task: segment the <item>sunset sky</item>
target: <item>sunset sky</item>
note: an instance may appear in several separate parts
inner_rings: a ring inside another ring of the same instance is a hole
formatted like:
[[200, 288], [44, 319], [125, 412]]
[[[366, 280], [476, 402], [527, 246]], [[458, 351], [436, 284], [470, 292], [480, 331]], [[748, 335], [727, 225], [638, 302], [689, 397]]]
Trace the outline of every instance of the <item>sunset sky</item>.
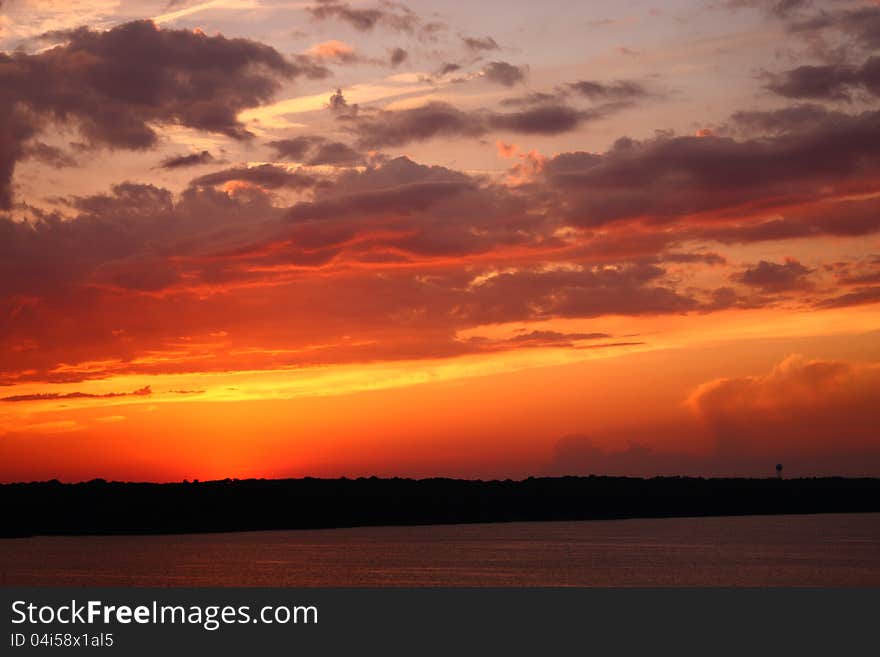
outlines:
[[815, 0], [376, 2], [253, 0], [1, 0], [0, 5], [0, 481], [113, 479], [171, 481], [187, 478], [396, 475], [495, 478], [592, 473], [774, 476], [779, 461], [787, 476], [880, 474], [880, 1]]

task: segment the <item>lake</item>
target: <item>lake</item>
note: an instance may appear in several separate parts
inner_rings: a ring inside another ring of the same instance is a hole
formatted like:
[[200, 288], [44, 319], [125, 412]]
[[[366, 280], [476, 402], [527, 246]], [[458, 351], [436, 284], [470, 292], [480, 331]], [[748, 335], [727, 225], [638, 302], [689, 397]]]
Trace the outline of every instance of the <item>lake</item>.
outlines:
[[41, 537], [0, 540], [0, 586], [494, 586], [880, 586], [880, 513], [648, 519], [329, 529], [190, 535], [86, 537]]

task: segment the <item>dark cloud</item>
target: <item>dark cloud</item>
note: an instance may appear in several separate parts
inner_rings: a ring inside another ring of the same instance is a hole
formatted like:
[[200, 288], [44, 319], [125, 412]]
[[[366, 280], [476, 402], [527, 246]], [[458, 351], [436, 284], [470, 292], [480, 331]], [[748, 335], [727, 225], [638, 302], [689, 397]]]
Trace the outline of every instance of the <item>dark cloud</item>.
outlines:
[[874, 256], [866, 262], [846, 263], [833, 264], [830, 270], [837, 271], [837, 281], [842, 285], [869, 285], [880, 284], [880, 256]]
[[474, 52], [498, 50], [500, 45], [490, 36], [485, 36], [483, 37], [462, 37], [462, 41], [466, 48]]
[[209, 151], [203, 149], [203, 151], [186, 155], [172, 156], [165, 159], [160, 163], [160, 168], [171, 169], [180, 168], [192, 166], [210, 164], [216, 161]]
[[845, 120], [845, 115], [841, 113], [831, 113], [821, 105], [813, 104], [800, 104], [779, 109], [767, 111], [754, 110], [750, 111], [738, 111], [731, 115], [731, 120], [735, 127], [748, 133], [771, 134], [777, 134], [815, 129], [833, 117]]
[[[37, 134], [37, 127], [33, 119], [22, 107], [11, 100], [3, 98], [6, 94], [0, 85], [0, 210], [9, 209], [12, 205], [12, 178], [16, 163], [25, 155], [26, 151], [25, 143]], [[4, 55], [0, 54], [0, 71], [2, 71]]]
[[880, 200], [871, 198], [858, 200], [834, 200], [778, 211], [781, 217], [714, 227], [701, 228], [697, 233], [701, 239], [711, 239], [726, 243], [742, 243], [815, 237], [826, 235], [846, 237], [865, 235], [880, 231]]
[[791, 21], [789, 28], [794, 32], [803, 32], [807, 33], [820, 32], [827, 30], [835, 30], [866, 49], [870, 50], [880, 48], [880, 6], [872, 5], [836, 10], [823, 10], [811, 16]]
[[396, 111], [384, 110], [373, 116], [362, 116], [352, 125], [359, 137], [360, 146], [366, 148], [379, 148], [391, 146], [400, 146], [413, 141], [422, 141], [437, 137], [478, 137], [484, 135], [487, 131], [486, 123], [481, 115], [464, 112], [447, 103], [439, 102], [432, 102], [420, 107]]
[[741, 273], [736, 275], [735, 279], [751, 287], [755, 287], [765, 292], [782, 292], [786, 291], [808, 289], [812, 287], [812, 283], [808, 277], [812, 270], [806, 267], [796, 260], [789, 258], [783, 263], [778, 263], [762, 260], [746, 269]]
[[780, 95], [790, 98], [801, 98], [835, 100], [850, 100], [854, 89], [863, 89], [876, 96], [880, 96], [880, 57], [871, 57], [862, 66], [858, 67], [843, 64], [811, 65], [801, 66], [774, 77], [772, 81], [767, 85], [769, 89]]
[[304, 162], [309, 165], [355, 166], [364, 163], [364, 156], [348, 145], [341, 142], [332, 142], [320, 136], [299, 136], [294, 138], [269, 142], [267, 145], [275, 150], [278, 158]]
[[816, 305], [822, 308], [837, 308], [861, 305], [867, 304], [880, 303], [880, 286], [867, 286], [857, 288], [852, 291], [819, 301]]
[[842, 65], [804, 65], [791, 70], [775, 78], [767, 87], [776, 93], [789, 98], [817, 98], [835, 100], [849, 99], [848, 88], [852, 82], [855, 71], [850, 67]]
[[563, 333], [555, 331], [543, 330], [528, 331], [509, 339], [513, 342], [527, 342], [531, 341], [550, 342], [571, 342], [583, 340], [587, 340], [606, 339], [612, 337], [610, 334], [594, 332], [595, 333]]
[[77, 162], [72, 156], [61, 149], [44, 143], [39, 141], [33, 141], [25, 144], [22, 153], [22, 159], [33, 159], [49, 165], [55, 168], [60, 168], [76, 166]]
[[724, 0], [722, 6], [731, 9], [750, 8], [759, 9], [777, 18], [786, 19], [798, 14], [802, 10], [812, 8], [813, 4], [812, 0]]
[[479, 137], [494, 131], [503, 131], [521, 134], [535, 134], [554, 135], [574, 130], [584, 122], [601, 118], [613, 109], [609, 107], [592, 110], [579, 110], [563, 105], [545, 105], [516, 112], [498, 113], [485, 110], [466, 112], [447, 103], [435, 101], [413, 109], [382, 111], [372, 115], [360, 117], [352, 126], [359, 138], [359, 145], [364, 148], [378, 148], [403, 145], [415, 141], [423, 141], [438, 137]]
[[337, 18], [348, 23], [358, 30], [365, 31], [373, 29], [383, 16], [383, 12], [377, 9], [355, 9], [346, 3], [338, 3], [331, 0], [324, 0], [315, 6], [307, 9], [316, 20], [325, 20], [331, 18]]
[[477, 184], [467, 176], [442, 167], [425, 167], [414, 163], [406, 158], [398, 158], [385, 163], [382, 167], [369, 169], [361, 173], [351, 173], [341, 176], [333, 187], [328, 187], [318, 192], [314, 202], [299, 202], [287, 214], [288, 219], [296, 221], [335, 219], [353, 216], [364, 218], [386, 214], [404, 215], [423, 212], [436, 204], [453, 202], [455, 195], [477, 190]]
[[465, 182], [438, 181], [408, 184], [389, 189], [365, 192], [314, 202], [300, 203], [289, 212], [288, 217], [292, 220], [309, 220], [347, 217], [355, 214], [373, 216], [384, 213], [401, 214], [424, 210], [437, 203], [468, 189], [469, 185]]
[[330, 97], [328, 101], [328, 108], [341, 117], [352, 117], [356, 116], [359, 110], [358, 104], [349, 104], [346, 99], [341, 89], [337, 88], [335, 92]]
[[[359, 241], [347, 255], [374, 262], [404, 262], [420, 258], [438, 256], [448, 257], [487, 252], [502, 245], [520, 245], [535, 244], [552, 239], [541, 227], [547, 220], [524, 204], [524, 200], [505, 188], [482, 184], [474, 178], [445, 168], [419, 165], [405, 158], [396, 158], [360, 171], [349, 171], [339, 176], [335, 183], [316, 189], [314, 201], [298, 203], [288, 213], [290, 238], [303, 248], [314, 249], [341, 248], [360, 235]], [[459, 274], [455, 274], [449, 285], [463, 285]]]
[[148, 396], [152, 394], [150, 385], [130, 392], [114, 392], [99, 394], [77, 392], [65, 393], [41, 393], [9, 396], [5, 397], [0, 397], [0, 402], [23, 402], [36, 401], [59, 400], [100, 399], [134, 396]]
[[666, 270], [655, 265], [635, 263], [625, 263], [620, 265], [561, 269], [548, 271], [529, 269], [500, 273], [473, 287], [465, 298], [460, 313], [474, 324], [515, 321], [515, 318], [537, 320], [559, 317], [594, 317], [606, 314], [645, 315], [684, 312], [696, 309], [699, 305], [696, 300], [678, 293], [662, 281]]
[[580, 110], [564, 105], [545, 105], [517, 112], [492, 114], [489, 118], [489, 126], [497, 130], [501, 130], [523, 134], [536, 134], [551, 135], [560, 134], [574, 130], [586, 120], [600, 118], [600, 113]]
[[559, 93], [533, 92], [522, 96], [503, 99], [500, 103], [503, 106], [509, 106], [513, 107], [528, 106], [555, 103], [560, 99]]
[[573, 97], [583, 97], [595, 102], [601, 102], [606, 106], [612, 106], [620, 108], [634, 104], [635, 100], [659, 95], [650, 92], [640, 83], [629, 80], [619, 80], [611, 82], [603, 82], [583, 80], [558, 86], [551, 92], [532, 92], [522, 96], [502, 100], [500, 104], [508, 106], [526, 106], [559, 103]]
[[418, 37], [427, 42], [436, 41], [440, 33], [444, 32], [448, 29], [448, 25], [439, 21], [429, 21], [422, 23], [418, 31]]
[[837, 185], [844, 189], [873, 188], [873, 181], [880, 172], [880, 112], [868, 112], [853, 116], [830, 114], [811, 129], [777, 136], [741, 141], [719, 137], [663, 137], [642, 142], [621, 138], [603, 155], [588, 153], [565, 153], [549, 160], [544, 167], [544, 175], [551, 185], [566, 192], [565, 204], [571, 220], [584, 225], [599, 224], [623, 218], [644, 218], [668, 220], [693, 214], [750, 206], [759, 209], [821, 199]]
[[364, 163], [364, 158], [362, 154], [346, 144], [339, 142], [329, 142], [319, 145], [307, 161], [307, 164], [314, 166], [319, 165], [348, 166], [356, 166]]
[[[427, 75], [420, 76], [420, 80], [429, 83], [435, 83], [439, 81], [443, 78], [462, 69], [462, 66], [456, 63], [445, 62], [433, 72]], [[453, 81], [461, 81], [465, 78], [457, 78]]]
[[280, 78], [308, 73], [285, 59], [271, 47], [245, 39], [227, 39], [220, 35], [212, 37], [186, 30], [163, 30], [146, 20], [122, 25], [105, 32], [97, 32], [82, 28], [59, 35], [67, 43], [35, 55], [17, 53], [6, 58], [4, 86], [36, 111], [51, 112], [56, 118], [75, 117], [88, 138], [111, 145], [136, 148], [152, 145], [157, 139], [148, 122], [178, 122], [183, 125], [240, 138], [248, 135], [235, 116], [242, 110], [267, 102], [278, 86]]
[[712, 252], [704, 253], [690, 253], [668, 252], [648, 259], [645, 261], [657, 263], [701, 263], [712, 266], [726, 264], [727, 261], [725, 257], [717, 253]]
[[308, 152], [312, 150], [319, 144], [326, 140], [322, 137], [318, 136], [299, 136], [292, 138], [272, 141], [267, 143], [270, 148], [274, 149], [278, 158], [299, 161], [303, 160]]
[[457, 71], [461, 69], [461, 67], [459, 64], [451, 63], [444, 63], [438, 70], [436, 73], [437, 76], [441, 77]]
[[83, 214], [93, 217], [114, 213], [124, 220], [129, 220], [135, 217], [147, 215], [157, 211], [162, 212], [169, 211], [172, 207], [172, 194], [167, 190], [152, 185], [127, 182], [113, 186], [111, 194], [99, 194], [82, 197], [74, 197], [68, 200], [70, 205]]
[[704, 306], [703, 309], [708, 312], [740, 307], [745, 308], [755, 307], [756, 305], [753, 300], [748, 299], [739, 293], [734, 288], [727, 286], [723, 286], [710, 291], [709, 300]]
[[[550, 330], [532, 330], [534, 331], [523, 332], [508, 339], [504, 342], [518, 346], [545, 347], [559, 347], [572, 348], [578, 343], [584, 341], [592, 341], [612, 338], [610, 334], [598, 332], [588, 333], [567, 333]], [[607, 343], [598, 345], [590, 345], [594, 347], [622, 346], [622, 343]]]
[[348, 3], [335, 0], [320, 0], [317, 4], [306, 9], [315, 20], [323, 20], [334, 19], [343, 21], [359, 31], [369, 31], [379, 26], [398, 31], [407, 32], [413, 32], [421, 23], [419, 17], [406, 7], [397, 3], [385, 2], [376, 7], [370, 8], [355, 8]]
[[325, 79], [332, 76], [332, 72], [322, 64], [321, 59], [308, 54], [297, 54], [292, 57], [293, 65], [297, 75], [305, 77], [309, 79], [316, 80]]
[[155, 124], [176, 124], [242, 139], [251, 135], [236, 117], [241, 110], [268, 102], [283, 79], [303, 75], [315, 78], [327, 72], [302, 63], [288, 61], [273, 48], [247, 39], [230, 39], [184, 30], [164, 30], [147, 21], [136, 21], [99, 32], [84, 28], [51, 35], [52, 40], [64, 40], [62, 44], [32, 55], [20, 51], [10, 54], [0, 53], [0, 157], [0, 206], [10, 207], [9, 186], [14, 164], [23, 154], [23, 143], [51, 121], [74, 123], [89, 145], [137, 149], [152, 148], [158, 141]]
[[506, 339], [494, 340], [479, 336], [472, 337], [466, 341], [467, 346], [485, 352], [502, 351], [511, 349], [538, 348], [560, 348], [576, 350], [595, 350], [619, 348], [644, 344], [643, 342], [595, 342], [601, 339], [607, 339], [613, 336], [602, 333], [567, 333], [549, 330], [536, 330], [522, 333]]
[[639, 98], [649, 95], [644, 86], [637, 82], [629, 80], [622, 80], [606, 83], [595, 81], [584, 80], [567, 84], [568, 88], [592, 100], [627, 100]]
[[198, 177], [191, 181], [192, 186], [214, 186], [233, 181], [245, 182], [267, 189], [289, 188], [294, 189], [305, 189], [314, 187], [318, 181], [315, 177], [298, 171], [291, 171], [283, 167], [270, 164], [264, 164], [252, 167], [236, 167]]
[[392, 67], [395, 67], [405, 62], [408, 58], [408, 53], [404, 48], [397, 47], [392, 49], [389, 56], [389, 62]]
[[502, 61], [492, 61], [483, 70], [483, 75], [488, 81], [505, 86], [512, 86], [525, 80], [529, 68], [525, 66], [518, 66]]

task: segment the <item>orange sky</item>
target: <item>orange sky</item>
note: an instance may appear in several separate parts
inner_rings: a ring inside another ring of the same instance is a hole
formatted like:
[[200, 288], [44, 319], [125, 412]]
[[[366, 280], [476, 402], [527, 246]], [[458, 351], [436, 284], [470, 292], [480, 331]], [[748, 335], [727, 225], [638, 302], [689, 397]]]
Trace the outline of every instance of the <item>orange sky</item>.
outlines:
[[10, 0], [0, 13], [0, 481], [373, 475], [503, 477], [555, 474], [771, 474], [780, 460], [792, 474], [880, 474], [880, 111], [879, 6], [857, 1], [824, 8], [796, 4], [675, 2], [661, 9], [637, 2], [624, 13], [612, 2], [547, 13], [537, 31], [533, 5], [519, 2], [451, 9], [441, 4], [229, 2], [57, 2]]

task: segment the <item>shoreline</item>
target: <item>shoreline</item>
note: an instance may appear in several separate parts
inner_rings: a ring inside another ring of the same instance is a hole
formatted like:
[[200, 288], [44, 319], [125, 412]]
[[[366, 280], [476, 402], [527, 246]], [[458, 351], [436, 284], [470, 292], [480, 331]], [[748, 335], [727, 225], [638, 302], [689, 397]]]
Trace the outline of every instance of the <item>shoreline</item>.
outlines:
[[638, 478], [587, 476], [485, 481], [446, 479], [330, 479], [226, 480], [196, 483], [158, 484], [95, 481], [76, 484], [45, 482], [0, 485], [0, 505], [6, 512], [0, 537], [206, 534], [213, 533], [362, 527], [489, 524], [513, 522], [792, 515], [880, 511], [880, 478], [724, 479], [674, 477]]
[[880, 510], [872, 511], [853, 510], [845, 511], [767, 512], [691, 515], [635, 516], [599, 517], [572, 519], [500, 520], [464, 522], [391, 524], [374, 525], [368, 524], [270, 529], [215, 530], [170, 532], [130, 533], [75, 533], [35, 534], [12, 536], [0, 534], [0, 542], [38, 538], [100, 538], [196, 537], [228, 535], [251, 535], [263, 533], [310, 532], [325, 532], [363, 529], [368, 530], [377, 529], [433, 528], [493, 526], [506, 525], [532, 525], [562, 523], [580, 523], [619, 522], [653, 520], [692, 520], [703, 519], [791, 517], [845, 515], [861, 515], [880, 514]]

